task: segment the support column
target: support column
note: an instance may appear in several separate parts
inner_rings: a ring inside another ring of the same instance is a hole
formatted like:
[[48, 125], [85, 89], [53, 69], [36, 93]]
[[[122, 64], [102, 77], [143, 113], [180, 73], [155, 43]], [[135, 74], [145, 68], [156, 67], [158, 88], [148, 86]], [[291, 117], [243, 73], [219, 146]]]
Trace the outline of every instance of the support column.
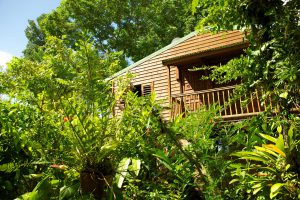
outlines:
[[171, 96], [171, 81], [170, 70], [170, 66], [167, 66], [167, 71], [168, 77], [167, 82], [168, 80], [168, 93], [169, 103], [171, 103], [171, 99], [172, 101]]
[[[170, 71], [170, 67], [168, 64], [167, 69], [167, 74], [168, 88], [168, 92], [169, 106], [171, 106], [172, 106], [172, 102], [171, 91], [171, 78]], [[170, 118], [174, 117], [172, 116], [173, 114], [173, 108], [171, 107], [170, 112]]]

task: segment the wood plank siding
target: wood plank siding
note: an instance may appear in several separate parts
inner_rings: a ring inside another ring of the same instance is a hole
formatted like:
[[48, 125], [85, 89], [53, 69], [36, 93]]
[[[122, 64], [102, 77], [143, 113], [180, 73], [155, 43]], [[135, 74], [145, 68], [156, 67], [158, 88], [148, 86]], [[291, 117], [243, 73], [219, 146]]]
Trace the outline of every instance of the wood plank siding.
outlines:
[[[116, 77], [122, 76], [128, 72], [135, 74], [135, 76], [131, 81], [133, 85], [149, 84], [152, 83], [154, 91], [155, 91], [157, 100], [162, 101], [162, 106], [166, 107], [170, 107], [169, 95], [179, 94], [185, 91], [182, 84], [178, 80], [178, 73], [178, 67], [182, 66], [186, 63], [180, 61], [185, 59], [189, 62], [201, 64], [201, 54], [210, 51], [210, 54], [206, 54], [208, 56], [214, 53], [214, 49], [221, 49], [224, 51], [223, 47], [240, 45], [244, 43], [244, 34], [239, 31], [232, 31], [228, 32], [223, 32], [216, 34], [207, 33], [198, 35], [194, 33], [188, 37], [183, 38], [178, 42], [170, 45], [157, 52], [154, 53], [142, 60], [111, 77], [112, 81]], [[163, 119], [168, 120], [171, 116], [171, 109], [165, 109], [162, 113]], [[194, 56], [196, 58], [193, 60], [186, 59]], [[193, 92], [193, 88], [189, 88], [189, 92]], [[118, 107], [115, 112], [119, 112]], [[175, 61], [171, 60], [175, 58]], [[163, 61], [167, 61], [164, 64]], [[180, 64], [176, 64], [177, 61]]]

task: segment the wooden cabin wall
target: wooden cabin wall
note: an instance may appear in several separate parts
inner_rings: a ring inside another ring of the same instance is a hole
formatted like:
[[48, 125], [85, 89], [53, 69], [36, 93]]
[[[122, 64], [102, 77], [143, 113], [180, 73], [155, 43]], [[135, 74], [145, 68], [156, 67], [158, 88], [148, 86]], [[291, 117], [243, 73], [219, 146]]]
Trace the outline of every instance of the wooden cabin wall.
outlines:
[[[210, 33], [195, 36], [157, 55], [135, 67], [129, 70], [131, 74], [132, 73], [137, 76], [132, 80], [132, 85], [148, 84], [153, 82], [157, 100], [163, 102], [161, 106], [169, 107], [169, 86], [168, 79], [169, 73], [168, 68], [162, 64], [162, 60], [189, 54], [204, 50], [206, 50], [240, 42], [242, 42], [244, 38], [244, 34], [239, 31], [233, 31], [228, 33], [221, 33], [213, 35]], [[176, 66], [170, 66], [171, 90], [171, 94], [176, 94], [180, 93], [180, 85], [176, 78]], [[162, 113], [162, 117], [166, 120], [170, 119], [171, 115], [170, 109], [165, 109]]]

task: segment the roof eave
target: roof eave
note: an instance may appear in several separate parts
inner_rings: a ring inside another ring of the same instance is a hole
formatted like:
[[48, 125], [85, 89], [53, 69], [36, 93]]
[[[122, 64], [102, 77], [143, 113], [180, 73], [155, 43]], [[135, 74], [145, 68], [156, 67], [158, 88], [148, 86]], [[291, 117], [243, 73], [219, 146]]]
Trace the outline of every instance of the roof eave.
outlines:
[[183, 62], [186, 60], [194, 58], [203, 58], [203, 57], [219, 53], [222, 51], [226, 51], [234, 49], [244, 49], [248, 47], [249, 46], [249, 42], [245, 41], [241, 42], [239, 42], [228, 45], [210, 49], [199, 51], [189, 54], [187, 54], [171, 58], [163, 60], [162, 59], [162, 64], [166, 66], [175, 65]]

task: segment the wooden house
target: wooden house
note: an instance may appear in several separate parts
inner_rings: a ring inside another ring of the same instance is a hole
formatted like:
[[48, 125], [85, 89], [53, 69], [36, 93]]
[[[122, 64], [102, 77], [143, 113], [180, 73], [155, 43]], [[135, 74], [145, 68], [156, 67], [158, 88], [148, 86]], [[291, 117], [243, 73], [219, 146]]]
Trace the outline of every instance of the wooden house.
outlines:
[[[132, 84], [138, 95], [145, 95], [155, 90], [157, 100], [163, 101], [163, 106], [170, 109], [165, 109], [162, 113], [162, 117], [167, 120], [188, 110], [193, 111], [202, 105], [209, 106], [215, 103], [223, 108], [219, 114], [225, 118], [235, 118], [257, 114], [264, 109], [258, 99], [251, 95], [251, 99], [246, 107], [241, 106], [242, 98], [228, 105], [234, 89], [237, 83], [232, 83], [224, 85], [219, 85], [209, 80], [204, 80], [200, 78], [204, 75], [208, 75], [209, 71], [196, 71], [190, 70], [197, 67], [222, 64], [227, 62], [231, 59], [241, 55], [249, 44], [245, 39], [244, 33], [237, 31], [231, 31], [227, 32], [221, 32], [217, 34], [205, 33], [207, 34], [198, 34], [194, 32], [182, 38], [174, 39], [171, 44], [142, 59], [130, 66], [113, 75], [110, 80], [114, 81], [116, 77], [124, 76], [128, 72], [135, 74], [135, 76], [132, 80]], [[119, 112], [117, 107], [115, 112]], [[114, 83], [113, 87], [117, 87]]]

